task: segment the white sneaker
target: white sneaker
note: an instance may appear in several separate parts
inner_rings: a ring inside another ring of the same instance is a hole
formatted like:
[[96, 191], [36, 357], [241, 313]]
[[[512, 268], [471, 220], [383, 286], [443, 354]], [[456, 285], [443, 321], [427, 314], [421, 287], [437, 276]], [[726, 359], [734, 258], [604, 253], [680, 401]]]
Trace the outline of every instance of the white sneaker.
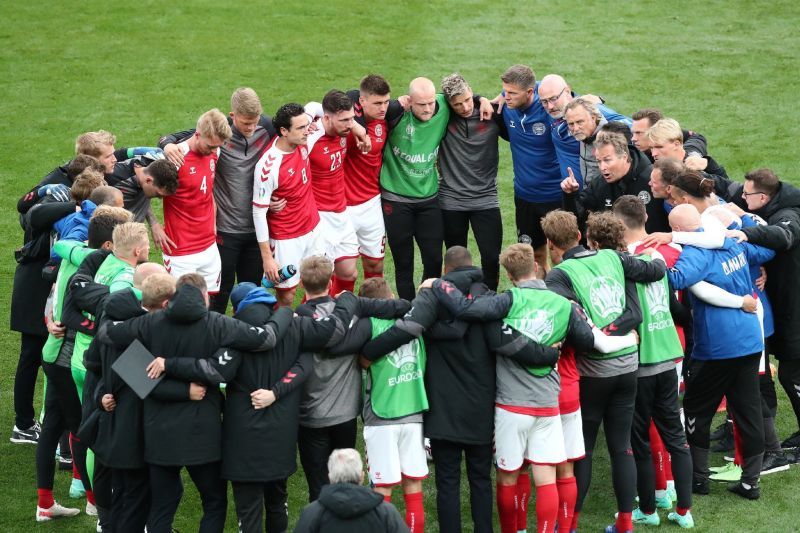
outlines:
[[56, 502], [55, 501], [52, 507], [45, 509], [37, 506], [36, 517], [36, 522], [42, 522], [49, 521], [55, 518], [75, 516], [79, 514], [80, 510], [76, 508], [70, 508], [64, 507]]
[[97, 514], [97, 509], [95, 505], [87, 501], [86, 506], [85, 513], [89, 516], [97, 517], [98, 513]]
[[98, 519], [96, 526], [96, 532], [99, 533], [103, 533], [103, 529], [100, 524], [100, 522]]

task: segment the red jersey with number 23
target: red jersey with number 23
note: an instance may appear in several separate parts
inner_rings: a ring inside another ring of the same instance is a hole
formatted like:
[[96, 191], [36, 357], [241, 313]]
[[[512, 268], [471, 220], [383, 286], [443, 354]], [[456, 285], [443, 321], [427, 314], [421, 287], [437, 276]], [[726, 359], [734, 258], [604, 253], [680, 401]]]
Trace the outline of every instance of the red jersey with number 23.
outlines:
[[324, 129], [320, 127], [321, 135], [317, 131], [309, 137], [308, 146], [310, 153], [311, 180], [317, 207], [321, 211], [340, 213], [344, 211], [346, 207], [344, 171], [343, 163], [348, 152], [348, 146], [347, 137], [331, 136], [324, 133]]
[[257, 207], [268, 208], [272, 196], [287, 200], [286, 206], [280, 211], [276, 212], [271, 210], [267, 212], [267, 221], [271, 239], [284, 240], [299, 237], [308, 233], [316, 227], [319, 221], [319, 216], [312, 188], [308, 152], [307, 146], [299, 146], [290, 153], [285, 153], [277, 147], [276, 142], [280, 137], [275, 137], [255, 167], [253, 197], [253, 205]]
[[215, 206], [213, 196], [213, 189], [216, 165], [219, 157], [219, 150], [209, 155], [202, 155], [190, 150], [187, 142], [178, 144], [184, 154], [184, 163], [178, 170], [178, 188], [175, 194], [163, 198], [163, 209], [166, 235], [175, 243], [171, 256], [184, 256], [200, 252], [208, 248], [216, 242], [215, 227]]

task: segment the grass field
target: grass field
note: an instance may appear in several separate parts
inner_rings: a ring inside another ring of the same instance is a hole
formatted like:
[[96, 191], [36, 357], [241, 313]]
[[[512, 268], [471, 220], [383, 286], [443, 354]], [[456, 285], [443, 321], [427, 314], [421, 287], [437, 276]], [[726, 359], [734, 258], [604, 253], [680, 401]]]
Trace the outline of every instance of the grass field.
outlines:
[[[153, 145], [161, 134], [189, 127], [203, 111], [216, 106], [227, 112], [230, 92], [241, 85], [256, 88], [269, 115], [283, 102], [317, 100], [330, 88], [350, 89], [369, 71], [384, 75], [400, 95], [409, 80], [422, 74], [436, 81], [457, 69], [479, 93], [494, 96], [499, 89], [499, 74], [512, 63], [531, 64], [538, 76], [560, 72], [577, 91], [603, 95], [611, 108], [628, 115], [643, 107], [657, 107], [709, 138], [709, 150], [735, 179], [756, 166], [771, 166], [783, 179], [797, 183], [795, 171], [800, 154], [795, 131], [800, 119], [794, 89], [800, 65], [800, 8], [794, 1], [752, 2], [487, 2], [473, 1], [372, 3], [340, 0], [324, 2], [211, 2], [204, 0], [183, 3], [68, 1], [58, 2], [2, 2], [0, 9], [4, 23], [0, 33], [1, 115], [5, 125], [0, 132], [0, 195], [4, 217], [0, 218], [0, 274], [6, 289], [0, 293], [0, 316], [8, 317], [14, 263], [12, 250], [22, 242], [14, 202], [52, 168], [71, 157], [75, 136], [87, 130], [108, 129], [117, 135], [119, 145]], [[0, 335], [0, 531], [93, 531], [94, 521], [85, 516], [44, 525], [33, 522], [36, 502], [34, 447], [11, 445], [6, 439], [13, 425], [12, 387], [20, 336], [4, 329]], [[800, 531], [795, 513], [800, 474], [794, 469], [764, 478], [760, 502], [746, 502], [715, 485], [710, 496], [696, 499], [694, 512], [698, 532]], [[613, 509], [607, 456], [600, 443], [593, 483], [581, 520], [581, 531], [598, 531], [612, 520]], [[513, 241], [512, 180], [508, 150], [503, 145], [499, 178], [505, 225], [505, 243]], [[175, 526], [182, 532], [195, 530], [199, 517], [199, 499], [189, 483]], [[290, 525], [294, 524], [305, 501], [305, 483], [299, 472], [290, 481]], [[778, 430], [783, 437], [797, 428], [782, 391]], [[437, 531], [432, 479], [426, 482], [428, 531]], [[67, 475], [58, 474], [55, 496], [67, 505]], [[231, 503], [228, 530], [236, 530]], [[462, 504], [466, 525], [469, 517], [466, 495]]]

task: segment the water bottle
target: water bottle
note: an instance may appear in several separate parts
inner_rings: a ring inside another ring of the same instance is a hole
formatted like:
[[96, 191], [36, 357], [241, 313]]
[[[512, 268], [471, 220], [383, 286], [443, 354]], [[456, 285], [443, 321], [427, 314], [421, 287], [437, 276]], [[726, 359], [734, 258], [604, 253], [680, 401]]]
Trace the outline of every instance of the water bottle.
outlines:
[[[282, 283], [286, 281], [296, 274], [297, 270], [295, 266], [290, 264], [285, 266], [278, 271], [279, 279], [278, 283]], [[265, 276], [263, 276], [261, 283], [263, 287], [268, 288], [274, 288], [276, 284], [274, 283]]]

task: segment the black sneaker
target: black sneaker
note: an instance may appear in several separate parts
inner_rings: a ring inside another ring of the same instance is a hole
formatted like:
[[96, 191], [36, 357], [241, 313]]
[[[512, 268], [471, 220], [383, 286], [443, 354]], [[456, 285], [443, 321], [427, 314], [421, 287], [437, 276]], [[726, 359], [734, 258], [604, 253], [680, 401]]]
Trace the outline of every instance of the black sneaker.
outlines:
[[15, 425], [12, 431], [12, 435], [9, 440], [13, 443], [20, 443], [37, 444], [41, 431], [41, 427], [36, 421], [31, 427], [23, 430], [20, 429]]
[[708, 495], [710, 491], [709, 486], [709, 480], [705, 479], [701, 480], [693, 479], [692, 484], [692, 493], [700, 495]]
[[721, 439], [716, 442], [712, 447], [711, 445], [710, 451], [714, 453], [721, 453], [730, 451], [734, 450], [734, 440], [732, 432], [730, 435], [726, 435]]
[[800, 447], [800, 431], [797, 431], [787, 438], [781, 443], [781, 447], [784, 449]]
[[788, 470], [790, 466], [790, 464], [784, 452], [780, 451], [781, 452], [765, 452], [764, 454], [761, 472], [761, 476], [768, 474]]
[[800, 448], [790, 448], [783, 451], [787, 461], [790, 465], [800, 463]]
[[749, 489], [744, 486], [741, 481], [728, 485], [727, 490], [744, 498], [751, 500], [755, 500], [759, 499], [760, 495], [760, 488], [756, 485], [751, 486]]
[[721, 424], [711, 433], [710, 438], [711, 441], [716, 441], [721, 439], [727, 436], [732, 434], [732, 423], [726, 421]]

